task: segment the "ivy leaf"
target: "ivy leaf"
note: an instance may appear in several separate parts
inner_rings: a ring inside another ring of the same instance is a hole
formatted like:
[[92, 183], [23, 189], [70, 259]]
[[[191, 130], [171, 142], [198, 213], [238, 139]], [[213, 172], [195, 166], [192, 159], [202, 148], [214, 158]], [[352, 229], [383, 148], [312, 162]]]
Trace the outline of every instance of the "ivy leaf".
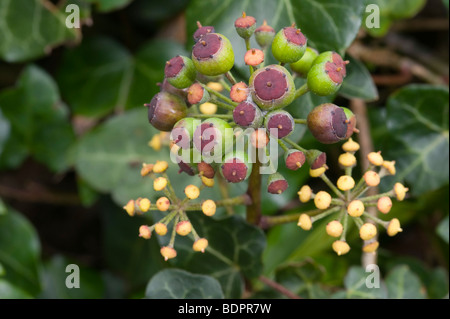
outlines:
[[[206, 238], [209, 243], [204, 253], [194, 252], [192, 248], [193, 241], [189, 238], [181, 238], [177, 237], [175, 245], [178, 255], [173, 261], [176, 266], [195, 273], [200, 273], [209, 275], [217, 279], [221, 284], [225, 298], [240, 298], [242, 294], [244, 286], [244, 281], [243, 276], [250, 278], [258, 276], [262, 270], [262, 254], [266, 243], [264, 233], [258, 228], [249, 224], [240, 217], [236, 216], [227, 217], [220, 220], [213, 220], [213, 219], [198, 213], [193, 213], [188, 216], [199, 236]], [[163, 238], [161, 244], [164, 245], [168, 238]]]
[[408, 266], [404, 265], [400, 265], [391, 270], [385, 279], [386, 285], [388, 292], [389, 298], [396, 299], [422, 299], [426, 297], [424, 292], [424, 288], [417, 275], [410, 270]]
[[115, 109], [122, 110], [143, 105], [144, 103], [148, 103], [159, 90], [157, 83], [163, 81], [165, 62], [177, 54], [184, 54], [181, 46], [166, 40], [156, 40], [145, 45], [137, 52], [135, 57], [124, 47], [119, 43], [109, 38], [96, 37], [85, 39], [81, 45], [71, 50], [66, 50], [57, 76], [57, 80], [60, 86], [63, 98], [67, 101], [75, 114], [93, 117], [103, 116]]
[[4, 152], [0, 154], [0, 166], [13, 167], [20, 165], [27, 155], [31, 154], [40, 162], [45, 164], [54, 171], [60, 171], [67, 167], [68, 163], [65, 154], [74, 141], [74, 134], [68, 119], [67, 107], [61, 103], [57, 86], [51, 77], [38, 67], [31, 65], [24, 69], [15, 88], [3, 90], [0, 94], [0, 106], [5, 117], [9, 120], [11, 127], [11, 135], [4, 147]]
[[347, 57], [350, 62], [347, 66], [347, 75], [344, 80], [341, 87], [338, 92], [341, 95], [349, 99], [354, 98], [360, 98], [366, 101], [373, 101], [378, 99], [378, 92], [371, 75], [363, 63], [351, 57]]
[[[243, 59], [245, 48], [244, 42], [237, 34], [234, 27], [234, 22], [244, 12], [256, 18], [258, 27], [265, 19], [277, 31], [295, 22], [308, 39], [308, 45], [314, 47], [320, 51], [334, 50], [342, 54], [355, 38], [360, 26], [363, 7], [362, 1], [340, 0], [314, 0], [296, 1], [292, 0], [274, 1], [269, 0], [253, 1], [230, 0], [226, 1], [214, 0], [210, 1], [194, 0], [189, 5], [186, 12], [187, 22], [188, 46], [193, 44], [192, 36], [196, 29], [196, 21], [200, 21], [204, 25], [213, 25], [216, 31], [230, 39], [235, 53], [236, 63], [241, 68], [245, 67]], [[251, 47], [258, 47], [253, 37], [251, 41]]]
[[167, 269], [161, 271], [154, 275], [148, 284], [146, 290], [146, 297], [150, 299], [221, 299], [224, 297], [219, 282], [211, 276], [195, 274], [179, 269]]
[[3, 266], [4, 270], [4, 275], [1, 279], [10, 282], [14, 287], [8, 286], [5, 283], [0, 290], [4, 289], [12, 293], [19, 293], [18, 290], [25, 292], [30, 295], [36, 295], [40, 290], [39, 270], [40, 266], [40, 244], [38, 236], [34, 228], [22, 215], [11, 209], [9, 209], [7, 213], [0, 216], [0, 262]]
[[349, 270], [344, 280], [345, 291], [339, 292], [333, 295], [333, 298], [361, 299], [372, 299], [387, 298], [387, 293], [386, 286], [379, 276], [379, 279], [380, 280], [378, 289], [376, 286], [371, 288], [366, 284], [366, 280], [372, 282], [368, 277], [374, 272], [366, 272], [362, 267], [356, 266], [352, 266]]
[[15, 286], [15, 285], [8, 281], [0, 278], [0, 299], [30, 299], [34, 298], [30, 294]]
[[404, 180], [409, 184], [412, 195], [418, 195], [438, 188], [449, 183], [449, 135], [448, 131], [449, 97], [448, 89], [429, 85], [409, 85], [394, 93], [388, 100], [386, 121], [388, 135], [385, 139], [383, 150], [385, 158], [396, 161], [397, 173], [393, 178], [386, 179], [391, 183], [387, 186], [391, 187], [394, 181], [400, 181]]
[[2, 22], [0, 25], [0, 58], [8, 62], [21, 62], [39, 57], [49, 53], [51, 49], [65, 42], [70, 41], [78, 40], [79, 36], [79, 29], [73, 28], [67, 28], [65, 22], [67, 16], [48, 0], [4, 0], [0, 2], [0, 13]]
[[447, 215], [445, 219], [440, 222], [436, 230], [437, 233], [448, 245], [449, 241], [449, 215]]

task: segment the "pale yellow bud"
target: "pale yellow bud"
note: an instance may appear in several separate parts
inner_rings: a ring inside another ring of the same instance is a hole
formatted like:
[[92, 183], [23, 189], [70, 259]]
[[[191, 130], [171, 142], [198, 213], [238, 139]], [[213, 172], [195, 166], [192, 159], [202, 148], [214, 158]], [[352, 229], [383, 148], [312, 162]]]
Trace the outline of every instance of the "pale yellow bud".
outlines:
[[387, 234], [390, 236], [395, 236], [398, 232], [402, 232], [403, 231], [400, 225], [400, 221], [396, 218], [393, 218], [389, 223], [387, 227]]
[[156, 161], [156, 162], [153, 167], [153, 172], [158, 173], [162, 173], [167, 170], [168, 166], [168, 162], [164, 161]]
[[163, 177], [159, 177], [155, 179], [153, 185], [155, 191], [160, 191], [164, 189], [167, 185], [167, 179]]
[[186, 196], [190, 199], [195, 199], [199, 197], [200, 193], [200, 191], [198, 187], [194, 185], [191, 184], [191, 185], [186, 186], [185, 191]]
[[342, 145], [342, 149], [347, 152], [355, 152], [359, 150], [360, 149], [360, 145], [351, 138], [349, 138], [347, 142], [346, 142]]
[[193, 245], [193, 250], [195, 251], [199, 251], [203, 253], [205, 253], [204, 252], [208, 245], [208, 240], [204, 238], [200, 238], [196, 240]]
[[156, 151], [159, 151], [161, 148], [162, 144], [162, 140], [160, 135], [159, 134], [155, 134], [152, 138], [148, 143], [148, 145]]
[[381, 157], [381, 152], [370, 152], [367, 156], [368, 159], [370, 163], [376, 166], [380, 166], [382, 165], [384, 161], [382, 155]]
[[217, 105], [213, 103], [209, 102], [204, 102], [206, 103], [200, 104], [199, 109], [202, 114], [211, 115], [215, 114], [217, 111]]
[[328, 235], [334, 237], [340, 237], [343, 231], [343, 226], [339, 221], [335, 220], [330, 222], [329, 222], [326, 227], [326, 231]]
[[363, 202], [360, 200], [352, 200], [347, 207], [347, 211], [350, 216], [355, 217], [360, 217], [364, 212], [365, 208]]
[[360, 237], [361, 239], [365, 240], [369, 240], [376, 236], [377, 234], [377, 229], [375, 225], [371, 223], [366, 223], [361, 226], [359, 231]]
[[334, 242], [333, 241], [332, 247], [335, 252], [340, 256], [345, 254], [349, 252], [350, 248], [350, 246], [344, 241], [338, 240]]
[[214, 201], [209, 199], [203, 202], [201, 208], [202, 208], [202, 212], [207, 216], [212, 216], [215, 214], [216, 210], [216, 205]]
[[301, 214], [298, 221], [297, 225], [303, 229], [306, 230], [310, 230], [312, 227], [312, 222], [310, 216], [306, 214]]
[[164, 257], [165, 261], [167, 261], [169, 259], [175, 258], [177, 255], [177, 253], [175, 249], [171, 247], [165, 246], [161, 248], [160, 252], [163, 257]]
[[299, 200], [303, 203], [304, 203], [308, 202], [311, 198], [312, 192], [311, 188], [307, 185], [303, 185], [300, 190], [297, 194], [299, 195]]
[[405, 187], [400, 183], [396, 183], [394, 186], [394, 190], [397, 200], [402, 201], [404, 200], [406, 193], [409, 189]]
[[352, 189], [355, 185], [355, 181], [354, 180], [351, 176], [345, 175], [344, 175], [340, 177], [339, 178], [337, 182], [337, 186], [340, 190], [345, 191]]
[[357, 162], [356, 157], [351, 153], [348, 152], [341, 154], [338, 159], [339, 164], [344, 167], [351, 167], [355, 166]]

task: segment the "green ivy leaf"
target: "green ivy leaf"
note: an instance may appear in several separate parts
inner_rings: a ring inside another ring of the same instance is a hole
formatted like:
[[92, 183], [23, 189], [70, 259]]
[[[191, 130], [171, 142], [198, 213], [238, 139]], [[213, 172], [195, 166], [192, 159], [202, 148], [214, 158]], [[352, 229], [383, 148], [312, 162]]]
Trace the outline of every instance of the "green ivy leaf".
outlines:
[[449, 215], [447, 215], [445, 219], [440, 222], [436, 230], [437, 233], [448, 245], [449, 241]]
[[17, 287], [8, 281], [0, 278], [0, 299], [31, 299], [34, 297], [28, 293]]
[[410, 85], [401, 89], [392, 95], [387, 101], [387, 121], [388, 135], [385, 139], [386, 143], [382, 149], [386, 159], [396, 160], [397, 173], [393, 178], [385, 179], [390, 182], [389, 187], [391, 187], [394, 181], [400, 181], [404, 180], [409, 184], [412, 195], [418, 195], [438, 188], [449, 183], [449, 135], [448, 131], [449, 93], [447, 88], [425, 85]]
[[[237, 216], [226, 217], [220, 220], [215, 220], [200, 213], [190, 213], [189, 217], [193, 225], [199, 236], [207, 239], [209, 244], [204, 253], [194, 252], [192, 248], [193, 241], [189, 238], [181, 238], [178, 236], [175, 242], [175, 248], [178, 253], [177, 257], [172, 261], [176, 266], [195, 273], [199, 273], [209, 275], [215, 278], [220, 282], [225, 298], [240, 298], [242, 294], [244, 285], [243, 276], [250, 278], [258, 276], [262, 270], [262, 253], [266, 245], [265, 237], [262, 231], [258, 228], [245, 222], [241, 217]], [[170, 236], [166, 235], [161, 241], [161, 245], [165, 245]]]
[[396, 299], [422, 299], [426, 297], [424, 292], [424, 288], [422, 284], [416, 274], [411, 271], [408, 266], [404, 265], [400, 265], [391, 270], [387, 276], [385, 280], [389, 298]]
[[75, 114], [94, 117], [106, 115], [114, 109], [121, 110], [139, 106], [149, 102], [159, 90], [157, 83], [163, 81], [165, 62], [177, 54], [184, 54], [181, 46], [166, 40], [155, 40], [143, 46], [133, 57], [129, 51], [120, 44], [109, 38], [94, 37], [85, 39], [81, 45], [71, 50], [66, 50], [57, 77], [63, 97], [68, 103]]
[[0, 262], [3, 266], [5, 275], [1, 278], [11, 283], [14, 287], [9, 286], [5, 284], [0, 290], [4, 289], [8, 289], [8, 291], [18, 293], [17, 288], [31, 295], [36, 295], [40, 290], [39, 270], [40, 266], [40, 244], [38, 236], [34, 228], [23, 216], [11, 209], [9, 209], [7, 213], [0, 216]]
[[[296, 1], [292, 0], [274, 1], [269, 0], [253, 1], [227, 0], [229, 1], [213, 0], [209, 1], [193, 0], [186, 10], [187, 22], [188, 46], [193, 44], [192, 36], [196, 29], [196, 21], [200, 21], [204, 25], [213, 25], [216, 31], [226, 36], [232, 43], [236, 58], [236, 64], [240, 67], [245, 67], [243, 59], [245, 48], [244, 42], [237, 34], [234, 27], [234, 22], [244, 11], [249, 15], [256, 18], [258, 27], [265, 19], [277, 31], [295, 22], [308, 39], [308, 45], [314, 47], [320, 51], [334, 50], [342, 54], [351, 43], [355, 37], [361, 24], [361, 19], [363, 7], [363, 3], [349, 0], [314, 0]], [[253, 37], [251, 41], [251, 47], [258, 47]]]
[[39, 57], [44, 55], [51, 51], [51, 49], [68, 41], [73, 41], [79, 38], [79, 29], [73, 28], [67, 28], [65, 22], [67, 16], [49, 1], [45, 0], [4, 0], [0, 2], [1, 21], [0, 28], [0, 58], [8, 62], [21, 62]]
[[60, 171], [66, 168], [68, 164], [65, 154], [74, 141], [75, 137], [71, 126], [68, 120], [68, 114], [66, 106], [61, 103], [57, 86], [51, 77], [41, 69], [31, 64], [23, 70], [16, 87], [0, 92], [0, 106], [4, 116], [9, 120], [11, 127], [11, 137], [5, 142], [4, 151], [0, 155], [0, 166], [13, 167], [20, 165], [28, 154], [32, 155], [40, 162], [45, 164], [54, 171]]
[[188, 272], [180, 269], [167, 269], [161, 271], [154, 275], [148, 284], [146, 290], [146, 297], [150, 299], [221, 299], [224, 297], [219, 282], [211, 276], [194, 274]]
[[96, 5], [97, 10], [101, 12], [108, 12], [121, 9], [130, 4], [133, 0], [86, 0]]
[[379, 288], [374, 287], [370, 288], [366, 285], [366, 280], [373, 272], [366, 272], [363, 267], [356, 266], [352, 266], [349, 270], [344, 280], [345, 290], [337, 293], [333, 295], [333, 298], [361, 299], [372, 299], [387, 298], [387, 292], [386, 287], [384, 283], [379, 277], [380, 283]]
[[351, 57], [347, 57], [350, 62], [347, 66], [347, 75], [343, 82], [341, 87], [338, 93], [343, 96], [349, 99], [354, 98], [358, 98], [362, 99], [366, 101], [373, 101], [378, 99], [378, 92], [371, 75], [363, 63]]

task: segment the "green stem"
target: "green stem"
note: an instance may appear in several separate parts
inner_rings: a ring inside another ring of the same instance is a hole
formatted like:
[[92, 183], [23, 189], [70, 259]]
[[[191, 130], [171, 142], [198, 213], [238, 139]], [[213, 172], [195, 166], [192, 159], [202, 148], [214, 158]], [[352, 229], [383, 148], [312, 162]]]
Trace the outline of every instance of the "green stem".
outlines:
[[235, 106], [238, 104], [234, 102], [231, 99], [224, 95], [219, 92], [216, 91], [203, 84], [201, 84], [205, 89], [206, 90], [211, 94], [233, 106]]
[[294, 123], [299, 124], [307, 124], [307, 119], [294, 119]]
[[228, 114], [216, 114], [212, 115], [204, 114], [192, 114], [190, 113], [186, 115], [189, 117], [198, 118], [200, 118], [199, 119], [215, 117], [215, 118], [226, 119], [232, 119], [233, 117], [232, 115]]
[[344, 195], [340, 192], [328, 178], [325, 174], [324, 172], [320, 177], [330, 188], [338, 197], [344, 200], [345, 199]]
[[305, 155], [307, 154], [307, 150], [303, 148], [296, 143], [289, 139], [290, 138], [285, 137], [284, 139], [283, 137], [283, 141], [284, 141], [289, 144], [293, 147], [305, 153]]
[[307, 93], [308, 91], [309, 93], [309, 88], [307, 84], [306, 83], [303, 85], [295, 91], [295, 98], [297, 98]]
[[288, 152], [289, 150], [287, 146], [279, 139], [278, 138], [278, 143], [280, 146], [284, 151], [284, 152]]
[[168, 176], [166, 172], [163, 172], [162, 175], [167, 181], [167, 184], [166, 188], [168, 191], [169, 196], [168, 197], [173, 199], [172, 201], [174, 204], [176, 199], [176, 202], [180, 202], [179, 201], [177, 197], [173, 187]]
[[227, 91], [231, 91], [231, 88], [227, 82], [222, 79], [221, 78], [220, 82]]
[[373, 200], [377, 200], [382, 197], [387, 196], [389, 197], [394, 196], [393, 191], [388, 191], [390, 192], [387, 192], [371, 196], [369, 196], [361, 198], [359, 199], [363, 202], [368, 202]]
[[[243, 195], [231, 198], [226, 198], [215, 202], [217, 207], [227, 206], [246, 205], [249, 203], [249, 199], [248, 195], [245, 194]], [[185, 206], [185, 211], [200, 211], [201, 209], [202, 204], [197, 203], [195, 204], [191, 204], [186, 207]]]
[[311, 218], [311, 222], [314, 222], [319, 220], [341, 209], [341, 207], [335, 206], [337, 207], [333, 207], [329, 209], [328, 209], [321, 213], [312, 217]]
[[384, 227], [386, 227], [390, 224], [388, 223], [390, 222], [384, 221], [366, 212], [364, 212], [363, 215], [364, 216], [370, 219], [371, 219], [377, 223]]
[[229, 80], [232, 85], [236, 84], [237, 83], [234, 77], [230, 71], [226, 72], [228, 73], [225, 73], [226, 78]]
[[261, 216], [261, 175], [259, 171], [261, 165], [258, 158], [256, 156], [256, 160], [253, 164], [251, 175], [250, 175], [248, 184], [247, 193], [251, 199], [251, 204], [247, 206], [246, 216], [246, 220], [250, 223], [255, 225], [259, 223]]
[[233, 111], [235, 107], [236, 106], [231, 105], [227, 103], [225, 103], [221, 101], [219, 101], [215, 99], [211, 99], [210, 102], [214, 103], [220, 107], [221, 107], [230, 111]]
[[173, 227], [171, 236], [170, 241], [168, 247], [169, 247], [173, 248], [175, 240], [176, 234], [176, 226], [178, 222], [179, 218], [179, 217], [178, 213], [177, 215], [174, 222], [174, 227]]
[[340, 237], [341, 242], [346, 240], [346, 235], [348, 228], [348, 221], [349, 215], [343, 209], [344, 213], [342, 224], [343, 226], [343, 231]]

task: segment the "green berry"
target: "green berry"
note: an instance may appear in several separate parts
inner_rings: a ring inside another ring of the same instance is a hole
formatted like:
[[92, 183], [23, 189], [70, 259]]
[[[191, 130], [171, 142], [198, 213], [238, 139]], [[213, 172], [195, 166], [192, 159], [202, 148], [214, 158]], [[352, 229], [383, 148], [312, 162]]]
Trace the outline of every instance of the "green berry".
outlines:
[[296, 170], [303, 166], [306, 160], [306, 156], [305, 156], [304, 152], [294, 149], [290, 149], [285, 155], [285, 163], [287, 168], [291, 170]]
[[299, 60], [295, 62], [290, 64], [291, 69], [301, 77], [307, 78], [306, 77], [307, 75], [312, 66], [314, 61], [317, 57], [319, 55], [317, 51], [311, 47], [307, 47], [305, 52], [302, 58]]
[[233, 113], [233, 119], [236, 124], [240, 126], [245, 128], [247, 127], [251, 127], [255, 128], [260, 127], [262, 123], [264, 118], [263, 119], [262, 113], [258, 106], [254, 103], [250, 101], [243, 101], [234, 108]]
[[272, 53], [275, 58], [282, 63], [293, 63], [301, 59], [305, 52], [307, 44], [307, 39], [299, 29], [292, 26], [290, 27], [286, 27], [279, 31], [275, 36], [272, 43]]
[[148, 108], [148, 119], [150, 123], [156, 128], [161, 131], [171, 131], [176, 122], [183, 118], [187, 116], [187, 107], [185, 102], [178, 96], [164, 91], [158, 93], [154, 96], [149, 104], [145, 104]]
[[312, 66], [307, 75], [307, 80], [308, 88], [315, 94], [321, 96], [325, 96], [333, 94], [337, 92], [341, 85], [343, 80], [346, 75], [346, 62], [343, 61], [339, 54], [329, 51], [320, 54], [314, 61]]
[[290, 113], [283, 110], [277, 110], [266, 114], [264, 124], [270, 135], [276, 138], [280, 139], [289, 136], [293, 132], [295, 125], [293, 117]]
[[201, 73], [208, 76], [214, 76], [228, 72], [234, 66], [234, 54], [232, 46], [229, 40], [223, 35], [216, 33], [207, 33], [200, 38], [198, 42], [194, 46], [192, 52], [192, 59], [196, 69]]
[[213, 117], [203, 121], [195, 130], [193, 136], [193, 143], [195, 148], [202, 153], [200, 154], [207, 156], [216, 154], [217, 152], [221, 152], [221, 156], [225, 151], [227, 137], [229, 139], [232, 132], [231, 126], [225, 121], [221, 119]]
[[179, 55], [173, 58], [166, 63], [164, 74], [167, 80], [174, 88], [183, 89], [188, 87], [195, 81], [196, 75], [196, 70], [192, 60], [187, 57]]
[[278, 172], [271, 174], [268, 178], [267, 187], [267, 191], [272, 194], [280, 194], [284, 192], [288, 187], [288, 183], [287, 180], [279, 173]]
[[247, 155], [245, 152], [237, 151], [226, 154], [223, 160], [223, 164], [221, 166], [221, 173], [224, 178], [231, 183], [235, 183], [242, 182], [250, 176], [252, 168], [252, 164], [249, 160]]
[[272, 42], [274, 37], [275, 37], [275, 31], [271, 26], [267, 25], [267, 23], [265, 19], [262, 25], [255, 30], [255, 37], [256, 41], [261, 48], [265, 48], [269, 46]]
[[255, 31], [256, 27], [256, 19], [251, 16], [247, 16], [244, 11], [242, 15], [242, 16], [235, 20], [235, 26], [236, 30], [240, 37], [245, 38], [243, 39], [248, 39], [252, 36]]
[[170, 138], [175, 144], [184, 149], [187, 149], [191, 147], [193, 135], [196, 126], [200, 121], [197, 119], [188, 117], [180, 120], [175, 124], [170, 134]]

